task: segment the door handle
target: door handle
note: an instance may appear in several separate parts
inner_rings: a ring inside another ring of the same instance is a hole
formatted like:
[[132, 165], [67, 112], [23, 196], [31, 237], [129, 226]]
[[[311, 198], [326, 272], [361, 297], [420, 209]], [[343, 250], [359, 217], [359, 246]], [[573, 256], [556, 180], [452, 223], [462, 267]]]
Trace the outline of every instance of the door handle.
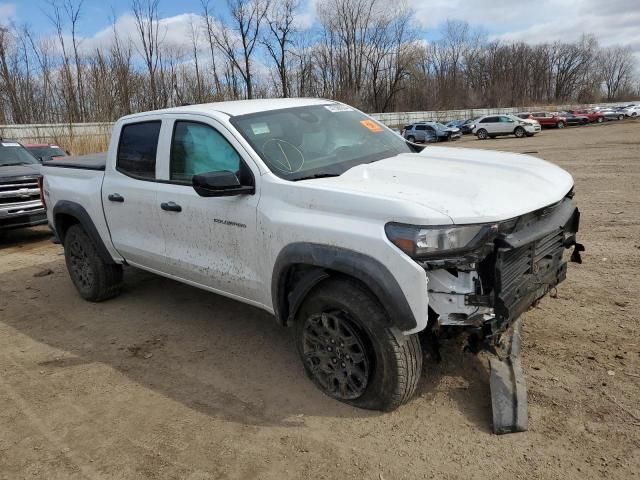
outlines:
[[115, 202], [123, 203], [124, 201], [124, 197], [117, 193], [113, 193], [108, 195], [108, 200]]
[[165, 202], [161, 203], [161, 208], [166, 211], [181, 212], [182, 210], [181, 206], [172, 201], [168, 202]]

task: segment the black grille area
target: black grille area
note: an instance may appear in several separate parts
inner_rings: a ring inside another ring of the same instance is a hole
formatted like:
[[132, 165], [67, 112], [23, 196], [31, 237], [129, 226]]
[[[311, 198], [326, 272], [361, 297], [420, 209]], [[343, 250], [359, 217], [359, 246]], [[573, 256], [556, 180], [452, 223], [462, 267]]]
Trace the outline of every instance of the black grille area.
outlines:
[[558, 229], [526, 245], [515, 248], [498, 248], [496, 254], [495, 270], [494, 274], [495, 284], [495, 291], [494, 306], [496, 315], [503, 320], [515, 319], [533, 303], [566, 277], [566, 264], [563, 260], [564, 244], [564, 229]]

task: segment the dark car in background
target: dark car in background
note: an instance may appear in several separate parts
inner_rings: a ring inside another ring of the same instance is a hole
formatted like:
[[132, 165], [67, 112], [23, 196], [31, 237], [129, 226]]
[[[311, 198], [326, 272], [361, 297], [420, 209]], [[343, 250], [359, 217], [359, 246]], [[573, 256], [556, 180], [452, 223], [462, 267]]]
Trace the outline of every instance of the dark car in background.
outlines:
[[585, 115], [581, 115], [572, 113], [570, 112], [564, 111], [562, 112], [557, 112], [557, 115], [562, 116], [566, 121], [566, 125], [584, 125], [590, 123], [589, 117]]
[[57, 158], [69, 156], [69, 152], [67, 152], [57, 145], [53, 144], [25, 144], [24, 147], [34, 156], [42, 162], [50, 161]]
[[458, 128], [463, 135], [467, 134], [471, 134], [474, 127], [474, 123], [476, 119], [469, 119], [465, 120], [453, 120], [446, 124], [446, 127], [451, 128]]
[[41, 180], [39, 161], [19, 143], [15, 141], [0, 139], [0, 231], [16, 228], [47, 224], [45, 209], [41, 200], [39, 184]]
[[408, 140], [414, 142], [431, 143], [445, 141], [454, 141], [459, 139], [462, 135], [459, 128], [453, 127], [448, 127], [441, 123], [430, 121], [425, 121], [405, 126], [404, 133], [404, 137]]

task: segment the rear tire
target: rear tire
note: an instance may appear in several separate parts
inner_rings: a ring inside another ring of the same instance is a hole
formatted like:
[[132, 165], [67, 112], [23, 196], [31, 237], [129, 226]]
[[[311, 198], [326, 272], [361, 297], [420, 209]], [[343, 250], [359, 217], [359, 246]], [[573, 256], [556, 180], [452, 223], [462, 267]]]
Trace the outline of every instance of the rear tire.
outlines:
[[526, 133], [526, 131], [521, 127], [516, 127], [515, 131], [514, 129], [514, 134], [517, 138], [521, 138], [525, 137]]
[[119, 294], [121, 288], [123, 273], [121, 265], [107, 262], [100, 256], [94, 242], [80, 225], [76, 224], [69, 228], [64, 237], [64, 249], [66, 265], [71, 279], [82, 298], [89, 301], [98, 302], [111, 298]]
[[339, 401], [361, 408], [386, 411], [394, 410], [413, 396], [421, 375], [423, 356], [418, 334], [406, 336], [389, 324], [387, 313], [374, 296], [359, 282], [345, 278], [334, 278], [326, 280], [314, 288], [304, 301], [296, 316], [296, 345], [306, 374], [323, 393]]
[[413, 136], [409, 136], [408, 135], [407, 140], [412, 143], [416, 143], [415, 141], [415, 137]]
[[620, 121], [624, 119], [624, 115], [619, 115], [618, 118], [619, 122]]
[[486, 129], [481, 129], [477, 131], [476, 135], [479, 140], [486, 140], [488, 137], [488, 133]]

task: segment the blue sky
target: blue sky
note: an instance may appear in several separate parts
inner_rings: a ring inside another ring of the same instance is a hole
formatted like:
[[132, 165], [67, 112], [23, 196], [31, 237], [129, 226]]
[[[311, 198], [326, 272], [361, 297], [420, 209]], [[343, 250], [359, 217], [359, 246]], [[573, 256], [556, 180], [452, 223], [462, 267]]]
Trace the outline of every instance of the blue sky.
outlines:
[[[531, 2], [516, 2], [512, 0], [484, 0], [481, 7], [468, 0], [410, 0], [415, 22], [425, 33], [425, 39], [435, 39], [443, 22], [448, 18], [466, 21], [487, 33], [490, 39], [523, 40], [534, 43], [558, 40], [574, 41], [583, 33], [593, 34], [602, 45], [619, 44], [628, 45], [640, 56], [640, 0], [607, 0], [605, 9], [602, 0], [538, 0]], [[84, 0], [79, 34], [87, 40], [89, 44], [98, 43], [107, 36], [99, 33], [110, 27], [113, 14], [120, 20], [125, 19], [130, 11], [131, 0]], [[0, 0], [0, 23], [5, 23], [9, 20], [19, 24], [27, 23], [43, 35], [52, 34], [53, 30], [45, 12], [50, 10], [47, 0]], [[184, 14], [199, 14], [201, 10], [200, 0], [160, 0], [160, 13], [169, 26], [179, 26], [190, 18]], [[306, 25], [312, 25], [315, 18], [315, 6], [325, 0], [303, 0], [300, 15]], [[224, 12], [226, 1], [222, 0], [211, 0], [211, 5]], [[183, 36], [181, 28], [176, 28], [173, 41], [180, 42]], [[398, 0], [379, 0], [396, 4]]]

